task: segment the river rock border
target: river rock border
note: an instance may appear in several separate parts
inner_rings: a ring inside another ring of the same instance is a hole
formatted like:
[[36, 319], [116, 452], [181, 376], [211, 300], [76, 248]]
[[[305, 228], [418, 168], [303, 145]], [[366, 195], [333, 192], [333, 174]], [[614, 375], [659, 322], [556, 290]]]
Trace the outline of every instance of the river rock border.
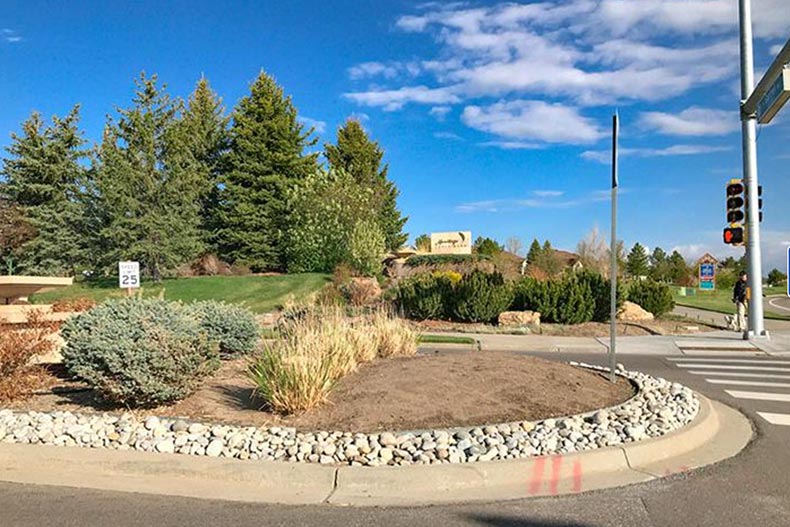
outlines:
[[[263, 428], [205, 424], [178, 419], [150, 417], [141, 420], [132, 414], [76, 414], [69, 412], [17, 412], [0, 409], [0, 443], [10, 443], [72, 446], [258, 460], [367, 466], [456, 463], [512, 459], [577, 452], [618, 445], [660, 436], [685, 426], [695, 418], [699, 409], [699, 401], [690, 389], [682, 385], [642, 373], [624, 370], [619, 364], [617, 374], [630, 380], [637, 388], [636, 395], [621, 405], [584, 414], [535, 422], [519, 422], [485, 426], [410, 432], [387, 432], [370, 434], [341, 432], [298, 432], [295, 428], [275, 427]], [[607, 368], [571, 361], [571, 365], [608, 372]]]

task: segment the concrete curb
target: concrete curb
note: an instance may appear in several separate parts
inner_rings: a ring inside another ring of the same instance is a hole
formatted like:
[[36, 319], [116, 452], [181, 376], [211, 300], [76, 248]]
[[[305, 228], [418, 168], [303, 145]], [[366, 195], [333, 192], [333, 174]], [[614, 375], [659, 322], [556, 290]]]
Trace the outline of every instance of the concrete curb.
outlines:
[[109, 450], [9, 444], [0, 444], [0, 481], [237, 501], [288, 504], [311, 504], [328, 503], [338, 505], [371, 506], [422, 505], [459, 502], [508, 500], [539, 496], [553, 496], [621, 486], [650, 480], [710, 464], [736, 455], [752, 438], [752, 429], [747, 419], [735, 410], [696, 394], [700, 400], [700, 413], [689, 426], [661, 437], [622, 446], [564, 455], [501, 461], [401, 467], [339, 467], [308, 464], [233, 460]]

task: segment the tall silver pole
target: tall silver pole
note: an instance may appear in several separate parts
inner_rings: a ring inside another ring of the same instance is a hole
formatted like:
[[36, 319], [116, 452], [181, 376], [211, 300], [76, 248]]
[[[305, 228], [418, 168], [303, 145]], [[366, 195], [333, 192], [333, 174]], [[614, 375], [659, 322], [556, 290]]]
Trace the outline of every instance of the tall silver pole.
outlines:
[[618, 146], [619, 118], [617, 113], [613, 116], [612, 163], [611, 216], [611, 267], [610, 278], [611, 286], [610, 297], [611, 301], [610, 308], [610, 336], [609, 359], [610, 373], [609, 377], [611, 382], [615, 383], [616, 357], [616, 342], [617, 288], [617, 276], [618, 272], [617, 263], [617, 232], [616, 228], [617, 220], [617, 202], [618, 174]]
[[[759, 212], [759, 202], [756, 132], [757, 118], [755, 114], [745, 115], [742, 111], [743, 171], [747, 197], [746, 216], [748, 279], [751, 295], [749, 305], [748, 330], [744, 334], [745, 339], [768, 336], [764, 328], [762, 271]], [[741, 101], [742, 105], [751, 96], [754, 86], [753, 43], [751, 9], [751, 0], [740, 0], [740, 44], [741, 66]]]

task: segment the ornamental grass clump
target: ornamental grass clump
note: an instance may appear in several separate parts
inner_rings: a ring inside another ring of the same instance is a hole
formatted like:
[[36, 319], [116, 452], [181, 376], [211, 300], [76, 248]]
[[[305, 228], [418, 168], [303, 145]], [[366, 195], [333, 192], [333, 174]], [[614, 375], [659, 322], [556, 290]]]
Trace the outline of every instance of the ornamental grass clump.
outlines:
[[250, 354], [254, 351], [260, 336], [260, 328], [252, 312], [244, 307], [214, 300], [193, 302], [184, 306], [186, 313], [195, 318], [209, 340], [218, 343], [220, 355], [224, 358], [232, 358]]
[[417, 353], [418, 333], [412, 329], [410, 325], [403, 320], [395, 317], [389, 312], [383, 309], [375, 312], [370, 316], [371, 331], [375, 338], [378, 357], [386, 358], [396, 356], [411, 356]]
[[335, 307], [302, 311], [299, 316], [289, 319], [280, 329], [281, 339], [264, 343], [260, 354], [251, 363], [248, 369], [248, 376], [255, 386], [256, 393], [274, 411], [285, 414], [299, 413], [323, 404], [327, 399], [332, 389], [341, 378], [357, 369], [360, 364], [382, 357], [413, 355], [416, 351], [417, 337], [408, 325], [383, 310], [354, 318], [347, 317], [343, 310]]
[[182, 399], [194, 392], [204, 378], [214, 372], [219, 366], [218, 345], [208, 339], [196, 320], [186, 312], [180, 304], [157, 299], [126, 298], [110, 300], [86, 312], [70, 318], [63, 326], [62, 333], [65, 345], [62, 351], [64, 364], [72, 375], [87, 382], [107, 401], [130, 407], [149, 407], [172, 403]]

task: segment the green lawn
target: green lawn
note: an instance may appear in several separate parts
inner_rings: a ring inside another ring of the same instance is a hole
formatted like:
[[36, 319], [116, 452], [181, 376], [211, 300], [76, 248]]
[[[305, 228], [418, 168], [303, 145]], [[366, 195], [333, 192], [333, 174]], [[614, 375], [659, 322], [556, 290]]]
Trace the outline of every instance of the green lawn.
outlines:
[[[273, 276], [220, 276], [166, 279], [161, 284], [143, 283], [141, 290], [143, 296], [157, 296], [164, 290], [165, 299], [186, 301], [215, 299], [233, 303], [240, 303], [258, 313], [270, 311], [281, 306], [291, 296], [297, 300], [301, 299], [318, 290], [329, 281], [329, 275], [314, 273]], [[89, 297], [99, 301], [112, 297], [119, 297], [125, 295], [125, 291], [118, 288], [117, 278], [86, 282], [79, 282], [69, 287], [35, 295], [30, 299], [32, 303], [50, 303], [56, 300]]]
[[475, 339], [468, 337], [454, 336], [450, 335], [428, 334], [420, 335], [419, 340], [420, 344], [465, 344], [471, 345], [475, 343]]
[[[673, 285], [673, 291], [675, 302], [678, 305], [697, 308], [717, 312], [730, 314], [734, 312], [734, 305], [732, 302], [732, 290], [724, 290], [704, 291], [696, 290], [693, 296], [680, 296], [680, 288]], [[786, 293], [785, 287], [764, 287], [764, 294], [768, 296]], [[790, 317], [771, 311], [765, 310], [765, 318], [779, 320], [790, 320]]]

